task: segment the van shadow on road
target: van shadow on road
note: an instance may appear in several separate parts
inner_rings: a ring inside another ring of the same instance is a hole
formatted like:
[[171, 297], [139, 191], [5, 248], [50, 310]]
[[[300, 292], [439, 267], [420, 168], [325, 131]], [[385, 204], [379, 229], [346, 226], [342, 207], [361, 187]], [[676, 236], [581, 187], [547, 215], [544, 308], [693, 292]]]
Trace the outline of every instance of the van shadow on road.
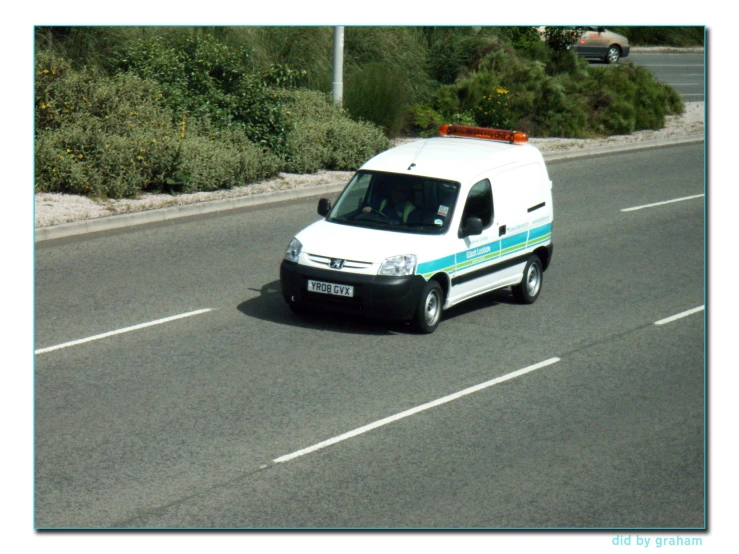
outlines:
[[348, 314], [328, 311], [317, 311], [304, 315], [299, 315], [292, 312], [282, 297], [280, 284], [279, 280], [265, 284], [259, 289], [249, 289], [261, 293], [258, 297], [245, 301], [238, 305], [238, 310], [245, 315], [269, 322], [310, 329], [325, 330], [341, 333], [375, 335], [413, 334], [408, 324], [401, 322], [390, 322]]
[[[266, 284], [259, 289], [249, 289], [259, 292], [259, 296], [243, 302], [237, 307], [240, 312], [247, 316], [262, 320], [301, 328], [326, 330], [341, 333], [374, 335], [415, 334], [407, 322], [396, 322], [329, 311], [317, 311], [304, 315], [294, 314], [283, 299], [280, 290], [280, 284], [278, 280]], [[509, 290], [505, 289], [487, 293], [444, 311], [442, 323], [473, 312], [502, 304], [516, 304]]]

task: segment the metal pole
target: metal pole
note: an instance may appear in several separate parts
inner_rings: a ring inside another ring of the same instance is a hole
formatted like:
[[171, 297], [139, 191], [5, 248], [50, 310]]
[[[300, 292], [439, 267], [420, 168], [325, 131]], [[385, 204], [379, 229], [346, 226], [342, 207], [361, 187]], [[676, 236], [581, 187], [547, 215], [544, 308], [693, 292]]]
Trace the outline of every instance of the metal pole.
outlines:
[[335, 105], [341, 107], [343, 96], [343, 60], [344, 38], [344, 26], [335, 26], [333, 37], [333, 81], [332, 85], [333, 97], [333, 101]]

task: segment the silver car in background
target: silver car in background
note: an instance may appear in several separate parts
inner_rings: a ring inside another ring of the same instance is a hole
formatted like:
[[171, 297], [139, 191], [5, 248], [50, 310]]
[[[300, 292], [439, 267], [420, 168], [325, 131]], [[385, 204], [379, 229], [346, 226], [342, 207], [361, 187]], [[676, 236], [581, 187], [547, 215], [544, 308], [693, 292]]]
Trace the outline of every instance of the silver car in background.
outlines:
[[624, 58], [628, 56], [630, 51], [630, 46], [627, 38], [623, 36], [605, 29], [605, 27], [584, 27], [582, 32], [576, 43], [572, 47], [577, 54], [587, 59], [596, 59], [611, 64], [617, 63], [620, 58]]

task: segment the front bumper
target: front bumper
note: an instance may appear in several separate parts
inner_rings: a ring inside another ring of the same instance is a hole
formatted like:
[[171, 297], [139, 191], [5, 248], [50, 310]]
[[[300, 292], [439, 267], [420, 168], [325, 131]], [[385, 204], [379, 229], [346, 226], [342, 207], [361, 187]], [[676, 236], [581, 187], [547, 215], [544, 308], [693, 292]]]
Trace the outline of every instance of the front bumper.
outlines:
[[[400, 277], [355, 274], [347, 272], [310, 267], [283, 260], [280, 269], [280, 277], [282, 293], [287, 302], [303, 306], [309, 306], [394, 320], [410, 320], [415, 315], [426, 280], [420, 275]], [[350, 285], [354, 287], [354, 296], [350, 298], [312, 292], [307, 291], [307, 279], [343, 285]]]

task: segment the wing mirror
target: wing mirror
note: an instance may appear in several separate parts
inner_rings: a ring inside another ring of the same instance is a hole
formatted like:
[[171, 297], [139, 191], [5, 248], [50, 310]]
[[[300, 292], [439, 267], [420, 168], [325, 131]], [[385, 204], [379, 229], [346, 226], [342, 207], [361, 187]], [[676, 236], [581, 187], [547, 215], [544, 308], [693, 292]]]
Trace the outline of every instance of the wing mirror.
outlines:
[[326, 217], [332, 208], [330, 199], [323, 198], [319, 200], [317, 210], [318, 214], [324, 217]]
[[460, 239], [468, 236], [481, 235], [483, 228], [482, 220], [478, 217], [470, 217], [465, 221], [465, 226], [461, 229], [460, 234]]

